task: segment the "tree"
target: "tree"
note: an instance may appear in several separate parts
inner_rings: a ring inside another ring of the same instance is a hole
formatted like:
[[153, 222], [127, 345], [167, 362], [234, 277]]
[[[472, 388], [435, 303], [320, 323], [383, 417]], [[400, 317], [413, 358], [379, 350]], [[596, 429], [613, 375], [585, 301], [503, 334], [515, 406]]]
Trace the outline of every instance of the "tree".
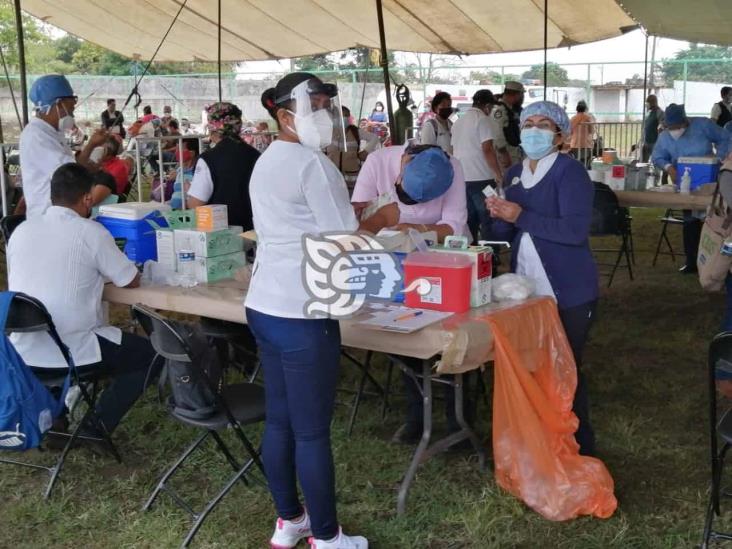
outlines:
[[[547, 63], [547, 85], [552, 86], [566, 86], [569, 81], [567, 70], [561, 67], [558, 63]], [[535, 64], [537, 65], [532, 65], [530, 69], [522, 74], [522, 80], [540, 80], [543, 84], [544, 74], [544, 64]]]
[[[9, 0], [0, 0], [0, 43], [8, 68], [11, 73], [17, 73], [18, 65], [17, 36], [15, 26], [15, 17], [13, 3]], [[36, 19], [30, 16], [23, 14], [24, 37], [27, 57], [29, 57], [33, 49], [38, 45], [42, 45], [47, 39], [40, 29]]]
[[673, 60], [664, 60], [661, 65], [661, 70], [667, 85], [671, 85], [674, 80], [684, 80], [684, 61], [692, 60], [709, 59], [716, 60], [712, 62], [693, 62], [687, 63], [687, 79], [691, 81], [697, 81], [727, 83], [732, 81], [732, 47], [715, 46], [690, 43], [688, 49], [679, 51], [675, 54]]

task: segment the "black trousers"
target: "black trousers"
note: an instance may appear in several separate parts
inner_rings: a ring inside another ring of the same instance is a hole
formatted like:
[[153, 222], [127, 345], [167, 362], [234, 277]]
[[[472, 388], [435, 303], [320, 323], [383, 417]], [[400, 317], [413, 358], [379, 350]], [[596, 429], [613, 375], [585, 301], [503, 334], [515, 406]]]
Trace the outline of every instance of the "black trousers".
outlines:
[[489, 185], [495, 189], [497, 185], [495, 180], [491, 179], [490, 180], [470, 181], [466, 182], [466, 194], [468, 214], [468, 218], [467, 222], [473, 241], [484, 240], [492, 240], [491, 232], [492, 220], [487, 210], [485, 203], [486, 198], [482, 191]]
[[684, 249], [686, 257], [686, 267], [695, 269], [697, 260], [698, 250], [703, 224], [701, 220], [692, 216], [692, 210], [683, 210], [684, 217], [683, 234]]
[[[100, 378], [111, 379], [110, 383], [97, 400], [96, 413], [110, 434], [115, 430], [121, 420], [145, 390], [145, 382], [151, 383], [158, 378], [163, 363], [162, 359], [157, 359], [150, 369], [155, 353], [148, 339], [123, 331], [121, 344], [117, 345], [102, 337], [98, 337], [102, 358], [101, 362], [77, 367], [77, 373], [98, 372]], [[46, 368], [31, 368], [41, 378], [50, 371]]]
[[579, 420], [579, 426], [575, 436], [580, 448], [580, 453], [584, 455], [593, 455], [595, 450], [595, 437], [590, 421], [588, 390], [586, 380], [582, 371], [582, 355], [596, 312], [597, 300], [574, 307], [559, 310], [559, 315], [575, 360], [577, 368], [577, 386], [572, 409]]

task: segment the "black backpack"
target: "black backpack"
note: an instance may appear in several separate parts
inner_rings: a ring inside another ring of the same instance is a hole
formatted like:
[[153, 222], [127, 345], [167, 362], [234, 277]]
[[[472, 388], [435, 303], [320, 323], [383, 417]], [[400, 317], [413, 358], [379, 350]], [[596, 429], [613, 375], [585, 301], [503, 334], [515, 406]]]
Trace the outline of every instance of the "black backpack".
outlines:
[[166, 404], [173, 413], [194, 420], [207, 419], [218, 411], [217, 400], [223, 385], [223, 372], [217, 351], [210, 345], [200, 326], [179, 322], [171, 321], [172, 326], [189, 346], [192, 354], [192, 362], [167, 359], [159, 380], [159, 389], [161, 400], [166, 381], [172, 390]]
[[504, 104], [505, 105], [508, 118], [508, 123], [504, 128], [504, 136], [507, 143], [514, 147], [519, 147], [521, 139], [520, 135], [521, 131], [518, 117], [511, 107]]

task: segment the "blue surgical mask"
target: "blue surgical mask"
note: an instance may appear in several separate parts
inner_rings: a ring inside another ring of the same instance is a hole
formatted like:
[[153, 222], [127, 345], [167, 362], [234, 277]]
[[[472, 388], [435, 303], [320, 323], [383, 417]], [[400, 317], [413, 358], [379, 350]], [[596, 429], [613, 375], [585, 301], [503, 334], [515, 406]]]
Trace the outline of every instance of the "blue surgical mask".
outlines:
[[555, 147], [554, 143], [555, 133], [550, 130], [544, 130], [537, 128], [526, 128], [521, 131], [521, 147], [529, 158], [534, 160], [538, 160], [552, 153]]

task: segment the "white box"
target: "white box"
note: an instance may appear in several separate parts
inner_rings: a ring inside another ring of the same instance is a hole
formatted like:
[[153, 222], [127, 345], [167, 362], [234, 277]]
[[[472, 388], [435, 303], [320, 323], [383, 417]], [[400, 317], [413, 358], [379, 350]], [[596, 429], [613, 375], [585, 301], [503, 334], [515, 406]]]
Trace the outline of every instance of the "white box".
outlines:
[[247, 264], [246, 254], [243, 252], [234, 252], [236, 253], [227, 254], [214, 257], [195, 257], [195, 263], [196, 278], [198, 283], [209, 283], [234, 278], [234, 273], [243, 267]]
[[161, 265], [174, 271], [177, 269], [177, 253], [175, 245], [175, 234], [173, 230], [165, 228], [157, 229], [156, 230], [157, 262]]
[[104, 204], [99, 207], [99, 216], [107, 217], [116, 219], [133, 220], [141, 220], [154, 211], [168, 212], [172, 209], [170, 205], [157, 202], [124, 202], [126, 203], [108, 204]]
[[488, 246], [470, 246], [467, 248], [451, 248], [447, 246], [440, 246], [436, 247], [432, 247], [431, 251], [466, 254], [472, 260], [471, 283], [471, 307], [479, 307], [491, 302], [492, 280], [492, 248]]
[[240, 226], [232, 226], [227, 228], [215, 231], [203, 231], [195, 229], [175, 229], [175, 250], [176, 254], [182, 250], [193, 251], [196, 257], [212, 257], [243, 251], [244, 243], [240, 235], [244, 229]]
[[228, 228], [228, 207], [225, 205], [210, 204], [203, 206], [196, 207], [196, 229], [204, 231], [213, 231]]

